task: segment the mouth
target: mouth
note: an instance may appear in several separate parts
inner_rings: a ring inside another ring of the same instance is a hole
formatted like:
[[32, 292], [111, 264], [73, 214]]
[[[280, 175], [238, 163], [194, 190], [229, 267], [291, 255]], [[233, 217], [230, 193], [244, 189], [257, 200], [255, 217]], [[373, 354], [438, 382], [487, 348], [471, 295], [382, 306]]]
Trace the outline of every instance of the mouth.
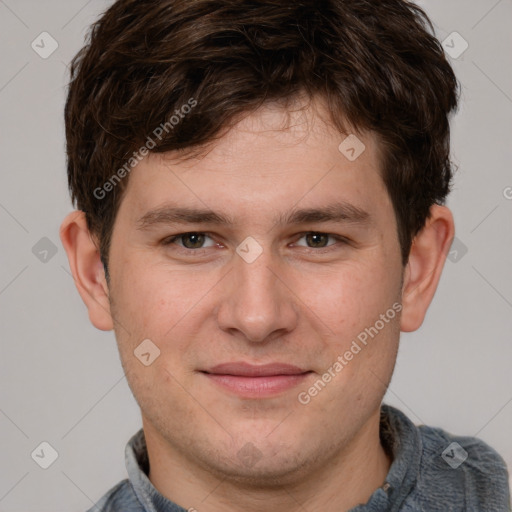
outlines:
[[283, 363], [273, 363], [262, 365], [255, 365], [244, 362], [235, 362], [217, 365], [207, 370], [201, 371], [211, 382], [231, 393], [248, 398], [261, 398], [276, 395], [297, 386], [310, 376], [313, 372], [296, 366]]

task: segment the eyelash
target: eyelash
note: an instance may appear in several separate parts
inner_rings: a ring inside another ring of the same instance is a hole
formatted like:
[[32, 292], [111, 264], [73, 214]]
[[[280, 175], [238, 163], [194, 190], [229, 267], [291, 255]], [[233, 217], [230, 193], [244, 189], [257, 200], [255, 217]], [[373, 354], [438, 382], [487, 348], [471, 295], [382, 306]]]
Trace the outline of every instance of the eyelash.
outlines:
[[[164, 239], [161, 244], [165, 246], [173, 245], [176, 240], [181, 239], [187, 235], [204, 235], [207, 237], [212, 238], [208, 233], [202, 232], [186, 232]], [[209, 249], [203, 247], [195, 249], [191, 249], [184, 247], [177, 246], [178, 250], [188, 253], [193, 253], [197, 254], [204, 250]]]
[[[325, 235], [341, 244], [346, 245], [350, 243], [349, 239], [341, 236], [334, 235], [329, 233], [313, 231], [308, 231], [298, 234], [300, 235], [297, 241], [308, 235]], [[181, 239], [187, 235], [203, 235], [212, 239], [213, 239], [209, 233], [203, 232], [184, 232], [165, 239], [160, 243], [164, 246], [174, 245], [177, 240]], [[329, 252], [334, 249], [339, 244], [335, 243], [324, 247], [317, 248], [304, 246], [299, 246], [309, 251], [319, 254]], [[186, 254], [191, 255], [193, 254], [198, 255], [210, 248], [211, 247], [202, 247], [195, 249], [177, 246], [177, 250]]]

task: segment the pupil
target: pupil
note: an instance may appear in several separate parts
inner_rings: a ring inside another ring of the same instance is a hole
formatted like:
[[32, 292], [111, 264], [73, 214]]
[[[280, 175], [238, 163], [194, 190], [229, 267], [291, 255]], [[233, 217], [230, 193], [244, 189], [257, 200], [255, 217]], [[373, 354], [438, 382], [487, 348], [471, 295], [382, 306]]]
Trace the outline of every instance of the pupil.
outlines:
[[307, 237], [308, 245], [311, 245], [315, 247], [325, 247], [327, 243], [328, 239], [328, 235], [315, 233], [311, 233], [313, 234], [308, 234]]
[[195, 233], [191, 233], [183, 237], [183, 244], [188, 248], [200, 248], [204, 242], [204, 235]]

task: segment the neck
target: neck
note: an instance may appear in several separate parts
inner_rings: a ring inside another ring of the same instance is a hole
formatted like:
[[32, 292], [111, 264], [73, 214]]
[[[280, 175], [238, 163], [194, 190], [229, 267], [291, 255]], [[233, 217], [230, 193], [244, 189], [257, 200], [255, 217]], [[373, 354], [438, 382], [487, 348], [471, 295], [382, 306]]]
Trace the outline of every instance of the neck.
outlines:
[[144, 422], [144, 428], [150, 463], [149, 480], [163, 496], [187, 509], [195, 509], [199, 512], [263, 512], [269, 510], [279, 510], [283, 512], [301, 512], [305, 510], [322, 510], [326, 512], [346, 511], [360, 504], [366, 503], [374, 491], [383, 484], [390, 467], [391, 462], [380, 442], [379, 429], [380, 408], [379, 408], [347, 446], [333, 453], [329, 459], [316, 461], [315, 466], [305, 475], [295, 478], [291, 477], [286, 485], [264, 486], [241, 483], [226, 475], [215, 475], [195, 460], [191, 461], [181, 452], [174, 449], [160, 437], [150, 425]]

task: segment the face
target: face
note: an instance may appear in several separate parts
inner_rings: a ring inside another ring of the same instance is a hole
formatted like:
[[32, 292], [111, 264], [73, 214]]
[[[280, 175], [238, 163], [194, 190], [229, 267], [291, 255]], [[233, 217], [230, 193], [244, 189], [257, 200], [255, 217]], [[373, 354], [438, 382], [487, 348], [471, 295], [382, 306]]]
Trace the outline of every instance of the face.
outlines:
[[[342, 456], [375, 419], [394, 365], [399, 335], [402, 268], [395, 215], [381, 175], [377, 142], [373, 134], [358, 135], [366, 149], [352, 162], [337, 148], [346, 137], [330, 126], [321, 101], [302, 111], [288, 112], [272, 104], [243, 119], [202, 157], [186, 160], [152, 154], [133, 169], [115, 222], [109, 260], [111, 306], [121, 358], [130, 386], [141, 408], [146, 434], [159, 438], [170, 452], [219, 474], [270, 481], [323, 465], [336, 456]], [[133, 354], [142, 341], [149, 339], [143, 350], [147, 367]]]

